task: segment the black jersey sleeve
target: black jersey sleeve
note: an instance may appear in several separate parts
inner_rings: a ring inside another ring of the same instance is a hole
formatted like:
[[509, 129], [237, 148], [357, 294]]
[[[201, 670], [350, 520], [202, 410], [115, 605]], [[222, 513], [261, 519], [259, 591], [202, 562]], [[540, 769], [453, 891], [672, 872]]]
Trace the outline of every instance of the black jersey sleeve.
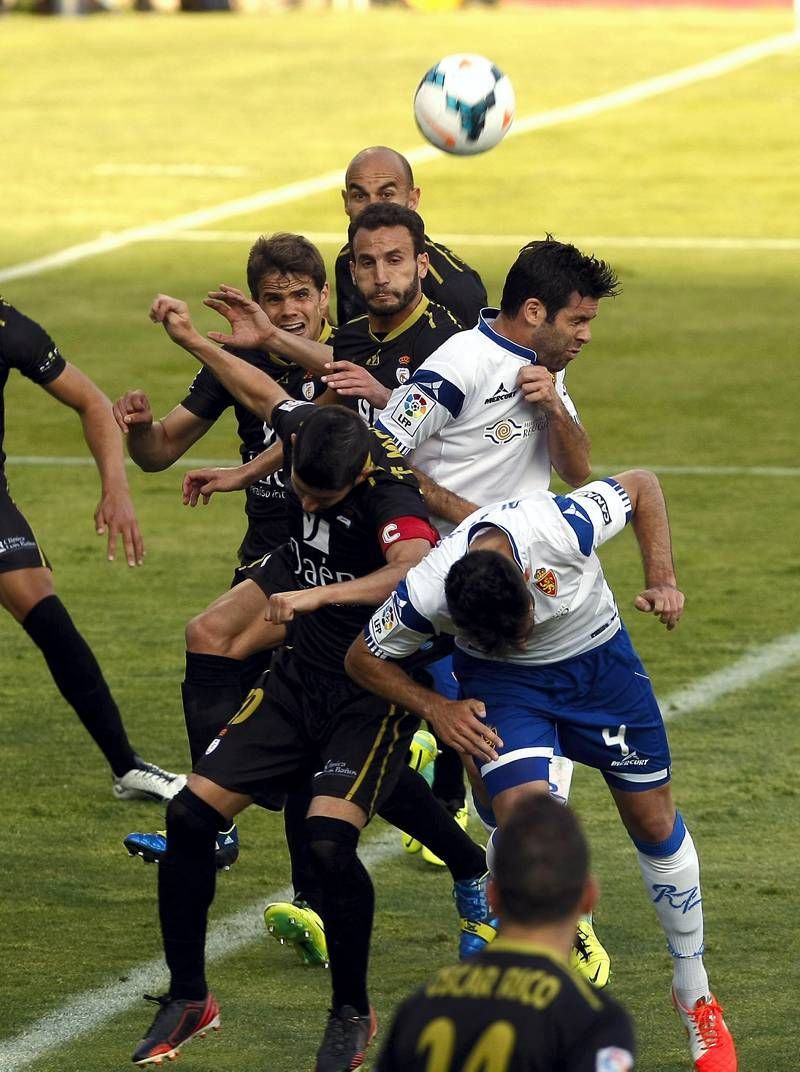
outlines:
[[399, 451], [395, 453], [391, 443], [379, 438], [373, 429], [369, 429], [374, 440], [368, 461], [374, 468], [366, 480], [371, 490], [368, 499], [375, 532], [380, 532], [388, 523], [404, 517], [415, 517], [425, 521], [429, 521], [429, 515], [415, 475], [405, 466], [403, 458]]
[[367, 309], [355, 288], [350, 271], [350, 248], [348, 244], [340, 250], [335, 262], [336, 307], [337, 311], [337, 323], [340, 328], [356, 316], [363, 314]]
[[285, 399], [273, 408], [271, 420], [272, 426], [276, 436], [286, 444], [290, 439], [291, 435], [297, 431], [307, 417], [317, 409], [314, 403], [302, 400]]
[[564, 1072], [595, 1072], [598, 1068], [612, 1072], [629, 1072], [634, 1069], [635, 1043], [633, 1029], [630, 1018], [623, 1008], [615, 1003], [609, 1002], [602, 1016], [594, 1020], [590, 1029], [582, 1034], [575, 1042], [567, 1056], [564, 1066]]
[[64, 371], [66, 363], [54, 341], [42, 327], [9, 304], [0, 301], [0, 361], [8, 368], [15, 368], [33, 382], [42, 385], [50, 383]]
[[235, 400], [226, 389], [208, 368], [204, 367], [198, 373], [190, 386], [186, 397], [182, 400], [181, 405], [199, 418], [213, 422], [217, 420], [227, 408], [233, 405]]
[[423, 291], [434, 301], [450, 311], [464, 328], [472, 328], [477, 323], [480, 311], [488, 305], [487, 293], [479, 273], [445, 246], [426, 238], [426, 248], [429, 258], [429, 271], [423, 282]]

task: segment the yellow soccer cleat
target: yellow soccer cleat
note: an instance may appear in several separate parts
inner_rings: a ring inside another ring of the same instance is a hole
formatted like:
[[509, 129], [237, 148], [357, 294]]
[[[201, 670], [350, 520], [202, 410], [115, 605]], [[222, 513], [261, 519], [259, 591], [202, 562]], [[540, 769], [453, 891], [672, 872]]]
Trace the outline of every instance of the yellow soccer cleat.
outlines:
[[268, 931], [281, 945], [288, 945], [292, 947], [306, 966], [328, 966], [327, 947], [323, 922], [319, 915], [302, 900], [296, 900], [290, 903], [278, 902], [267, 905], [264, 911], [264, 921]]
[[[429, 732], [425, 730], [418, 730], [414, 735], [409, 750], [409, 766], [414, 770], [423, 775], [430, 785], [430, 771], [426, 771], [434, 761], [438, 753], [435, 737]], [[410, 854], [418, 853], [422, 848], [422, 842], [402, 832], [402, 842], [404, 850]]]
[[578, 921], [575, 941], [570, 956], [570, 966], [588, 981], [594, 988], [601, 989], [608, 984], [610, 976], [610, 957], [598, 939], [594, 931], [592, 917], [584, 914]]

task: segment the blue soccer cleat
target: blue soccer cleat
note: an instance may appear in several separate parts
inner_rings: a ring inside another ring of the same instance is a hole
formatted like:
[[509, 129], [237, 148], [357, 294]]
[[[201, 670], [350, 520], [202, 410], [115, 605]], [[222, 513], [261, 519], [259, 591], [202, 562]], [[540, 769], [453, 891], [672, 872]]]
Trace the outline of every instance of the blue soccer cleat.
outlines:
[[460, 921], [459, 960], [466, 960], [480, 952], [497, 936], [498, 920], [491, 912], [486, 894], [488, 873], [478, 878], [458, 880], [454, 883], [453, 894]]
[[[133, 832], [123, 839], [123, 843], [130, 856], [140, 856], [145, 863], [159, 863], [167, 852], [167, 840], [166, 831], [162, 830], [151, 833]], [[235, 824], [226, 831], [218, 833], [216, 837], [216, 852], [215, 859], [217, 870], [228, 870], [237, 859], [239, 854], [239, 841], [237, 828]]]

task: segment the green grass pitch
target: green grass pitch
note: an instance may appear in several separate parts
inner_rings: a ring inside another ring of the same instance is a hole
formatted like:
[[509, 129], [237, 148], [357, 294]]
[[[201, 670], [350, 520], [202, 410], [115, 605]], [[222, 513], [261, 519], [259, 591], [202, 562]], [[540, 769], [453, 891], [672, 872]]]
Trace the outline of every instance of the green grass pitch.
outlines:
[[[0, 292], [41, 323], [112, 398], [131, 386], [145, 387], [160, 414], [180, 399], [195, 369], [145, 316], [156, 291], [178, 293], [196, 306], [210, 285], [242, 282], [249, 237], [275, 229], [342, 235], [345, 221], [336, 189], [208, 224], [225, 238], [150, 240], [5, 282], [4, 270], [102, 235], [165, 220], [343, 168], [355, 151], [371, 143], [416, 147], [411, 95], [420, 75], [444, 52], [483, 51], [512, 76], [520, 117], [588, 99], [792, 29], [789, 10], [538, 9], [471, 10], [426, 18], [391, 9], [350, 16], [294, 12], [272, 17], [99, 17], [79, 21], [6, 17], [0, 26], [3, 207]], [[797, 280], [800, 275], [799, 52], [795, 47], [729, 73], [626, 107], [510, 139], [483, 158], [430, 160], [416, 168], [429, 233], [498, 236], [495, 244], [458, 243], [496, 298], [516, 248], [504, 235], [585, 237], [617, 267], [625, 290], [602, 308], [591, 346], [569, 372], [570, 389], [592, 438], [597, 475], [640, 464], [663, 470], [687, 612], [679, 630], [669, 635], [630, 608], [640, 577], [633, 537], [623, 536], [603, 552], [620, 604], [661, 696], [735, 664], [745, 653], [798, 630]], [[13, 1055], [9, 1043], [51, 1012], [73, 1025], [82, 1009], [69, 1000], [128, 980], [138, 966], [159, 957], [154, 871], [126, 857], [120, 841], [128, 831], [159, 826], [158, 808], [114, 803], [103, 766], [22, 631], [5, 615], [0, 620], [0, 724], [2, 731], [0, 914], [0, 1070], [105, 1072], [126, 1066], [152, 1012], [142, 1003], [101, 1010], [79, 1039], [43, 1051], [51, 1030], [43, 1027]], [[98, 655], [138, 747], [174, 770], [186, 766], [180, 699], [184, 623], [227, 586], [242, 525], [241, 502], [233, 497], [193, 512], [180, 506], [180, 472], [130, 475], [149, 554], [141, 571], [106, 563], [91, 524], [97, 483], [91, 468], [62, 462], [26, 464], [14, 458], [72, 458], [84, 453], [77, 418], [16, 376], [6, 389], [8, 474], [13, 492], [55, 564], [58, 590]], [[792, 965], [796, 971], [797, 700], [800, 670], [796, 661], [671, 722], [675, 790], [702, 857], [709, 975], [727, 1011], [745, 1072], [791, 1072], [797, 1065]], [[241, 862], [218, 882], [216, 920], [254, 905], [254, 940], [209, 969], [223, 1012], [224, 1034], [182, 1054], [185, 1072], [290, 1072], [311, 1068], [328, 1002], [327, 975], [302, 967], [258, 930], [258, 905], [289, 881], [279, 818], [252, 810], [243, 817]], [[690, 1067], [684, 1040], [669, 1006], [669, 963], [631, 851], [598, 776], [579, 769], [573, 798], [589, 834], [603, 891], [597, 926], [613, 957], [613, 988], [637, 1020], [643, 1072], [682, 1072]], [[378, 902], [370, 989], [384, 1026], [401, 997], [455, 953], [455, 919], [446, 876], [390, 850], [393, 836], [377, 821], [365, 842], [383, 856], [374, 871]], [[233, 175], [178, 178], [129, 170], [155, 164], [235, 167]], [[233, 422], [223, 420], [193, 457], [235, 458]], [[157, 971], [143, 988], [158, 993], [166, 978]], [[338, 243], [321, 244], [330, 266]]]

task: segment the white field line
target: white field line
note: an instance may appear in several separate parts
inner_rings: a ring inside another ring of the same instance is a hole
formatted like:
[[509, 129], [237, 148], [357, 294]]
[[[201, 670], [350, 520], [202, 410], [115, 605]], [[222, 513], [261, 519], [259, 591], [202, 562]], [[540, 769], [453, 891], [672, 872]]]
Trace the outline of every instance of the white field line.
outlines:
[[[685, 236], [679, 237], [645, 236], [561, 236], [562, 240], [569, 241], [581, 248], [595, 249], [605, 247], [678, 250], [703, 250], [718, 251], [735, 250], [800, 251], [800, 238], [728, 237]], [[485, 247], [509, 246], [518, 249], [532, 240], [533, 235], [442, 234], [437, 232], [436, 239], [446, 245], [457, 248], [466, 246]], [[217, 230], [192, 230], [162, 235], [159, 241], [206, 242], [252, 244], [256, 234], [251, 231]], [[345, 240], [345, 230], [338, 232], [304, 232], [305, 237], [315, 244], [341, 246]]]
[[[0, 1069], [4, 1072], [18, 1072], [44, 1055], [94, 1031], [138, 1002], [145, 989], [158, 989], [166, 973], [160, 957], [128, 970], [125, 982], [116, 982], [78, 994], [13, 1038], [0, 1042]], [[660, 702], [665, 719], [670, 720], [703, 709], [723, 697], [755, 683], [800, 661], [800, 632], [795, 632], [748, 652], [734, 663], [666, 696]], [[260, 914], [265, 902], [288, 899], [292, 892], [287, 888], [267, 894], [263, 899], [216, 922], [210, 929], [207, 948], [209, 962], [213, 963], [264, 937]], [[391, 829], [386, 829], [366, 845], [360, 856], [372, 869], [399, 852], [399, 840]]]
[[[102, 236], [33, 260], [0, 270], [0, 283], [37, 274], [43, 271], [64, 266], [93, 256], [122, 248], [136, 242], [159, 239], [168, 234], [205, 226], [229, 218], [266, 209], [339, 188], [342, 182], [342, 170], [336, 170], [305, 180], [212, 206], [163, 221], [151, 223]], [[715, 78], [780, 52], [800, 46], [800, 33], [786, 33], [747, 45], [702, 62], [642, 81], [612, 92], [559, 108], [517, 119], [506, 137], [515, 137], [563, 123], [582, 119], [647, 99], [706, 80]], [[427, 145], [403, 151], [412, 166], [440, 158], [439, 150]]]
[[[637, 464], [636, 468], [646, 468], [659, 475], [729, 477], [760, 477], [795, 478], [800, 476], [800, 467], [740, 466], [666, 466]], [[8, 467], [44, 465], [82, 467], [95, 465], [94, 459], [88, 456], [10, 456], [5, 460]], [[227, 458], [184, 457], [175, 462], [172, 468], [183, 469], [238, 465], [238, 453]], [[596, 473], [620, 473], [632, 465], [606, 465], [596, 464], [592, 467]], [[130, 459], [126, 459], [126, 465], [132, 469], [137, 468]]]

